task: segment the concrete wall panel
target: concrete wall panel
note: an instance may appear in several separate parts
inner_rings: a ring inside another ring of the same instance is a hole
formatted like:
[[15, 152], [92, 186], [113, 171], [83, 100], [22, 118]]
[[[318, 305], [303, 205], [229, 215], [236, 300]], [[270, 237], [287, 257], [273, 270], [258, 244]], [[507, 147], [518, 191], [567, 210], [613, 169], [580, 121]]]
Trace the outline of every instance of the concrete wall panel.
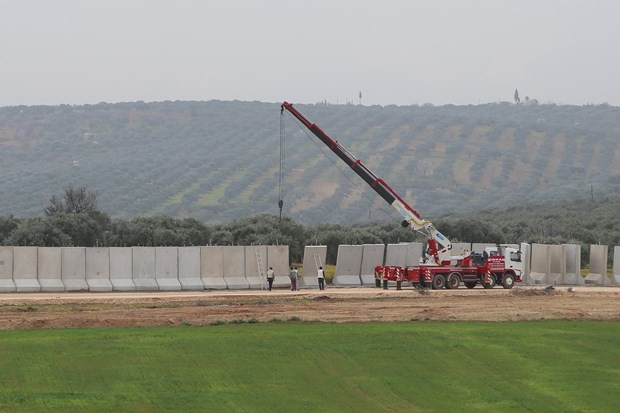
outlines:
[[523, 263], [522, 283], [526, 285], [530, 284], [531, 260], [531, 245], [526, 243], [520, 243], [521, 258]]
[[305, 246], [304, 250], [303, 265], [303, 273], [301, 287], [314, 287], [318, 288], [318, 280], [317, 278], [318, 268], [315, 262], [315, 254], [317, 255], [318, 261], [320, 266], [324, 266], [327, 252], [327, 246], [321, 245], [317, 245], [313, 246]]
[[[266, 277], [266, 273], [269, 267], [267, 265], [267, 246], [245, 246], [245, 275], [251, 289], [267, 289], [268, 287]], [[257, 251], [259, 253], [262, 263], [262, 267], [263, 275], [259, 276]]]
[[178, 278], [178, 247], [155, 247], [155, 272], [157, 285], [160, 291], [181, 291], [181, 285]]
[[405, 260], [406, 266], [416, 266], [420, 265], [420, 261], [422, 257], [423, 253], [423, 249], [425, 244], [419, 243], [408, 243], [406, 250], [406, 256]]
[[178, 247], [178, 275], [182, 290], [204, 290], [204, 285], [201, 278], [201, 272], [200, 247]]
[[620, 285], [620, 246], [615, 246], [614, 248], [613, 265], [613, 283], [617, 285]]
[[109, 247], [109, 262], [110, 282], [112, 285], [113, 291], [135, 291], [136, 287], [133, 280], [133, 256], [131, 247]]
[[454, 256], [465, 256], [469, 255], [472, 251], [472, 248], [471, 243], [458, 242], [454, 242], [453, 244], [452, 242], [452, 250], [451, 255]]
[[407, 254], [407, 244], [403, 243], [398, 244], [388, 244], [386, 252], [385, 265], [388, 266], [399, 266], [403, 267], [406, 266]]
[[13, 247], [13, 279], [15, 283], [17, 292], [39, 292], [41, 289], [38, 279], [38, 247]]
[[585, 283], [590, 284], [602, 285], [606, 286], [611, 284], [611, 281], [607, 275], [608, 247], [607, 245], [591, 245], [589, 271], [585, 279]]
[[334, 285], [347, 286], [361, 286], [361, 279], [360, 275], [361, 271], [362, 256], [363, 250], [363, 245], [339, 245], [336, 268], [336, 274], [334, 280]]
[[549, 272], [547, 282], [553, 285], [561, 284], [563, 280], [565, 273], [565, 265], [564, 250], [562, 245], [548, 245], [548, 251], [550, 263], [549, 264]]
[[584, 284], [584, 280], [581, 276], [581, 246], [572, 244], [564, 244], [562, 245], [565, 264], [565, 272], [563, 280], [563, 284], [575, 285]]
[[66, 291], [62, 280], [61, 266], [62, 260], [61, 247], [40, 247], [37, 249], [38, 271], [38, 279], [41, 286], [41, 291], [48, 292], [53, 292]]
[[471, 246], [472, 251], [476, 253], [482, 254], [483, 253], [485, 248], [490, 247], [497, 247], [497, 245], [493, 243], [472, 243]]
[[241, 246], [225, 246], [222, 253], [223, 261], [224, 279], [229, 289], [245, 289], [249, 288], [249, 284], [246, 278], [245, 269], [245, 247]]
[[289, 256], [289, 249], [288, 245], [271, 245], [267, 247], [267, 267], [273, 267], [275, 275], [273, 286], [276, 287], [290, 287], [290, 280], [288, 276], [290, 267]]
[[223, 246], [205, 246], [201, 248], [201, 279], [206, 289], [226, 289], [227, 285], [224, 279], [223, 254]]
[[156, 279], [156, 274], [155, 247], [131, 247], [132, 251], [132, 278], [137, 290], [140, 291], [158, 291], [159, 288]]
[[86, 281], [86, 249], [83, 247], [63, 247], [61, 250], [61, 273], [62, 281], [65, 287], [65, 291], [88, 291], [89, 287]]
[[367, 285], [375, 285], [375, 281], [374, 270], [376, 266], [384, 265], [383, 264], [385, 249], [385, 244], [364, 244], [362, 249], [361, 278], [362, 284]]
[[0, 293], [7, 293], [16, 291], [16, 286], [13, 280], [13, 247], [9, 246], [0, 246]]
[[86, 281], [90, 291], [99, 292], [107, 292], [112, 291], [112, 285], [110, 281], [110, 269], [109, 248], [86, 248], [85, 256], [86, 262]]
[[530, 285], [537, 284], [546, 284], [548, 281], [548, 277], [550, 270], [550, 259], [548, 251], [548, 245], [542, 244], [532, 244], [531, 249], [532, 249], [531, 256], [531, 267], [528, 284]]

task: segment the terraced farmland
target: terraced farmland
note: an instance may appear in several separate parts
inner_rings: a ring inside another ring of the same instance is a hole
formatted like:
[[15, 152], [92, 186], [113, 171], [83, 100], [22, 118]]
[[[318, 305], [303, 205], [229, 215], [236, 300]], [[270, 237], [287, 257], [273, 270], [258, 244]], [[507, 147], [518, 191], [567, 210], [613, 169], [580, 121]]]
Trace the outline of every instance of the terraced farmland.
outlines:
[[[278, 103], [208, 101], [45, 106], [0, 108], [0, 187], [7, 196], [0, 206], [0, 215], [38, 216], [51, 195], [61, 193], [66, 185], [84, 185], [99, 194], [99, 208], [114, 217], [128, 218], [140, 215], [164, 215], [196, 218], [211, 224], [259, 213], [277, 214], [280, 137], [280, 109]], [[392, 186], [426, 216], [516, 205], [532, 201], [567, 201], [589, 197], [592, 189], [598, 196], [620, 194], [620, 109], [606, 105], [594, 106], [518, 105], [504, 103], [474, 106], [368, 107], [349, 105], [298, 105], [300, 110]], [[373, 219], [394, 219], [371, 189], [307, 131], [285, 115], [286, 137], [285, 180], [285, 213], [301, 223], [337, 222], [350, 223]]]

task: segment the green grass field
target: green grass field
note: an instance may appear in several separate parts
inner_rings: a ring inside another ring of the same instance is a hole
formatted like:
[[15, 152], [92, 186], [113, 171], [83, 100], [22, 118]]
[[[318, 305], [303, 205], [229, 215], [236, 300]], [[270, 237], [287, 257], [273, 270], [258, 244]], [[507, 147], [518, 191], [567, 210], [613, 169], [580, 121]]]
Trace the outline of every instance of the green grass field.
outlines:
[[343, 324], [288, 322], [228, 324], [205, 327], [37, 330], [0, 332], [0, 412], [96, 411], [323, 412], [617, 412], [620, 405], [620, 323], [559, 321], [504, 323], [438, 323], [424, 322]]

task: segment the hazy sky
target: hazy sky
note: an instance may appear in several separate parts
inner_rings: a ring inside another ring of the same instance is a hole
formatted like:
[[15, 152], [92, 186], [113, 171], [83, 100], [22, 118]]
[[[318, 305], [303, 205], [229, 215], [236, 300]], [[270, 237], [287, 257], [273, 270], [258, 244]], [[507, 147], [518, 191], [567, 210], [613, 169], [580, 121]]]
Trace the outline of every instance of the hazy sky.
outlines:
[[516, 87], [522, 96], [560, 104], [608, 103], [620, 106], [620, 3], [616, 0], [225, 0], [0, 0], [0, 105], [77, 104], [105, 102], [183, 100], [255, 100], [275, 103], [285, 100], [301, 103], [357, 101], [361, 90], [363, 104], [473, 104], [511, 100]]

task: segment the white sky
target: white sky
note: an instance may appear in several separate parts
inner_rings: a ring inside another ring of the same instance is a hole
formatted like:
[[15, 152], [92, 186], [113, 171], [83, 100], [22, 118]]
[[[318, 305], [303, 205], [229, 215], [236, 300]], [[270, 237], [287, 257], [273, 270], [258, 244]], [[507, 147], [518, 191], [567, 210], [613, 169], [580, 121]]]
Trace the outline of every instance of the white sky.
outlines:
[[168, 0], [0, 0], [0, 105], [77, 104], [105, 102], [183, 100], [252, 100], [275, 102], [313, 103], [324, 100], [334, 103], [357, 102], [361, 90], [364, 104], [473, 104], [512, 100], [515, 87], [523, 100], [526, 95], [543, 103], [573, 104], [604, 103], [620, 106], [620, 2], [611, 0]]

